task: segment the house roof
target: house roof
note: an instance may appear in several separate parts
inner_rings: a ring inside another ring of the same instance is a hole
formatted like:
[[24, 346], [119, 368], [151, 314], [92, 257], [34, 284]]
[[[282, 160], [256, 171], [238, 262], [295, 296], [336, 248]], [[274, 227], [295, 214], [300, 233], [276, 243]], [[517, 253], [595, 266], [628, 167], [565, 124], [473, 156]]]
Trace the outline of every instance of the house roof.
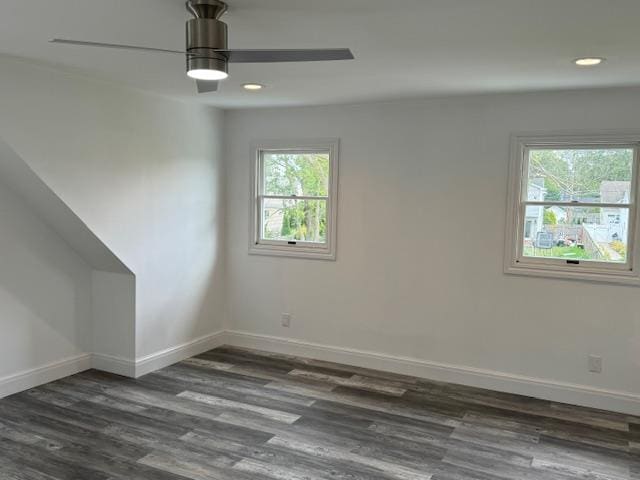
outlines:
[[563, 208], [559, 206], [553, 206], [548, 209], [551, 210], [555, 213], [557, 214], [561, 214], [566, 216], [566, 210]]

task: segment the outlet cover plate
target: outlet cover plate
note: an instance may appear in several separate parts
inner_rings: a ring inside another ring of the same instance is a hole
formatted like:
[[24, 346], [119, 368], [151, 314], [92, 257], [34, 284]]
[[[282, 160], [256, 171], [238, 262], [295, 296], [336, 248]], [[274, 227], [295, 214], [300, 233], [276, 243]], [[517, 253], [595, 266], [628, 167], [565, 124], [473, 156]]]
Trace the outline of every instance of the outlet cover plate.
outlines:
[[588, 360], [588, 364], [589, 372], [596, 373], [602, 373], [602, 357], [594, 355], [589, 355]]

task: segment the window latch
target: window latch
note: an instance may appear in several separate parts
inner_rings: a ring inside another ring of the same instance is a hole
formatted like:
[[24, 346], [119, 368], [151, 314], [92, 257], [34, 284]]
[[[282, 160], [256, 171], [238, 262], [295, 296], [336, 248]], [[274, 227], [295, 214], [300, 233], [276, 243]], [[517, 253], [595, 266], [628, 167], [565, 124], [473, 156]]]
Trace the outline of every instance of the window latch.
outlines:
[[567, 260], [566, 263], [568, 264], [575, 265], [579, 265], [580, 263], [580, 261], [576, 260]]

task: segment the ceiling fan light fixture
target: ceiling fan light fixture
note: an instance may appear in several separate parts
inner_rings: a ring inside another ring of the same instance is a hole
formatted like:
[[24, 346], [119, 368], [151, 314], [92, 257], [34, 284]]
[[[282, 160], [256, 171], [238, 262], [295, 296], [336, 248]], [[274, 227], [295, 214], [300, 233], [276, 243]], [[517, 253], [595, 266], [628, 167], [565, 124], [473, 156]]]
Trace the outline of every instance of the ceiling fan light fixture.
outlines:
[[187, 72], [187, 75], [191, 78], [198, 80], [211, 81], [216, 81], [223, 80], [228, 78], [228, 73], [221, 71], [217, 70], [201, 69], [192, 69]]
[[[52, 42], [60, 44], [117, 49], [134, 51], [186, 55], [186, 72], [189, 77], [196, 80], [197, 91], [202, 94], [218, 91], [219, 81], [228, 78], [228, 63], [263, 63], [308, 62], [347, 60], [354, 60], [354, 54], [347, 48], [313, 49], [228, 49], [228, 25], [220, 19], [228, 8], [224, 0], [186, 0], [187, 10], [195, 17], [188, 20], [186, 26], [186, 47], [183, 51], [143, 46], [64, 39], [53, 39]], [[255, 84], [244, 88], [253, 91], [264, 89], [264, 85]]]
[[226, 79], [228, 76], [228, 71], [227, 63], [225, 60], [217, 58], [199, 57], [191, 57], [187, 59], [187, 75], [192, 78], [197, 80], [212, 81], [217, 81]]

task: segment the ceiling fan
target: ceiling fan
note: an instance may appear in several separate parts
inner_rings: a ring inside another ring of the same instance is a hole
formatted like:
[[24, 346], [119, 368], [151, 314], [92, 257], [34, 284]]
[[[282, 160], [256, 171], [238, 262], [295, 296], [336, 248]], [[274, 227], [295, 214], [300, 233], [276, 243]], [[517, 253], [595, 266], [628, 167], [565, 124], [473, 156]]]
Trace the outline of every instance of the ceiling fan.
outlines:
[[219, 19], [227, 10], [227, 4], [220, 0], [187, 0], [186, 4], [187, 10], [193, 14], [195, 18], [188, 20], [186, 27], [186, 51], [180, 51], [129, 45], [92, 42], [55, 38], [50, 43], [141, 51], [186, 55], [187, 75], [196, 80], [198, 93], [217, 92], [220, 80], [228, 78], [228, 63], [260, 63], [350, 60], [355, 59], [350, 49], [283, 49], [275, 50], [247, 49], [237, 50], [229, 49], [227, 44], [228, 34], [227, 25]]

